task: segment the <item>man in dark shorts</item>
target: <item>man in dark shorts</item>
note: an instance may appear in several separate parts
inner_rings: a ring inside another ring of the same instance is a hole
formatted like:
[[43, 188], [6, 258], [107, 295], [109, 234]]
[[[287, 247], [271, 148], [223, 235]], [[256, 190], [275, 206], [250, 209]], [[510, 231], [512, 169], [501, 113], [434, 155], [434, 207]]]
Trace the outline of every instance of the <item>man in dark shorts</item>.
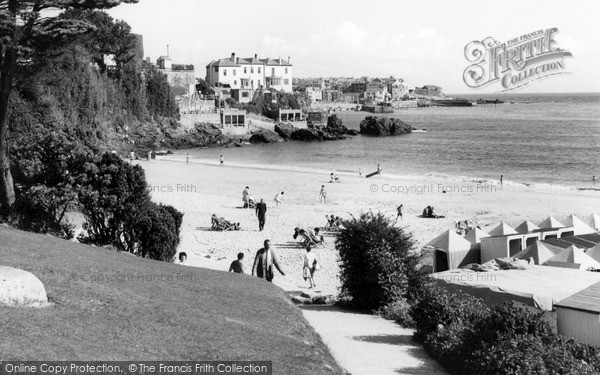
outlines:
[[230, 272], [239, 273], [244, 275], [245, 271], [243, 263], [244, 254], [245, 253], [241, 252], [237, 254], [237, 260], [233, 261], [230, 266], [229, 271]]
[[265, 223], [266, 219], [266, 215], [267, 207], [266, 202], [265, 204], [262, 198], [261, 200], [256, 206], [256, 214], [258, 218], [259, 224], [259, 231], [263, 231]]

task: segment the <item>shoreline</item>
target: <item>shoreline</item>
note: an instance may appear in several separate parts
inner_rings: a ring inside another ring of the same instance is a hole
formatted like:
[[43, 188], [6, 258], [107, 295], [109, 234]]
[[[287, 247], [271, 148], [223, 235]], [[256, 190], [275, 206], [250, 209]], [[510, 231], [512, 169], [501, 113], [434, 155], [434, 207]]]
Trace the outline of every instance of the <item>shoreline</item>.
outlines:
[[[307, 290], [308, 284], [302, 277], [302, 261], [305, 251], [292, 236], [294, 227], [323, 227], [326, 223], [325, 215], [333, 214], [346, 219], [368, 211], [380, 211], [393, 220], [396, 216], [396, 208], [401, 202], [404, 206], [404, 218], [397, 223], [413, 234], [418, 249], [441, 233], [454, 227], [454, 221], [469, 219], [487, 231], [502, 221], [515, 226], [527, 219], [537, 223], [552, 215], [559, 220], [571, 214], [586, 217], [600, 206], [600, 195], [596, 192], [570, 190], [567, 196], [564, 191], [518, 188], [505, 188], [486, 193], [460, 192], [417, 194], [401, 194], [371, 190], [374, 184], [380, 189], [383, 185], [433, 184], [438, 182], [430, 177], [414, 180], [389, 178], [385, 175], [369, 179], [340, 175], [342, 183], [329, 183], [329, 174], [283, 169], [277, 164], [266, 165], [261, 169], [227, 163], [222, 167], [216, 162], [205, 164], [198, 162], [185, 163], [185, 158], [177, 161], [172, 158], [135, 162], [144, 168], [154, 201], [171, 205], [184, 213], [179, 250], [188, 253], [188, 265], [227, 270], [239, 251], [244, 253], [246, 270], [250, 272], [256, 251], [261, 247], [265, 239], [272, 240], [287, 276], [276, 275], [274, 283], [288, 290]], [[319, 247], [314, 250], [323, 268], [316, 275], [315, 280], [322, 293], [337, 295], [340, 284], [338, 277], [339, 270], [333, 235], [325, 233], [325, 248]], [[264, 199], [268, 207], [265, 231], [259, 232], [254, 210], [242, 208], [242, 189], [250, 185], [250, 195], [257, 200]], [[212, 213], [240, 224], [242, 230], [222, 232], [210, 230]], [[444, 219], [425, 219], [417, 217], [428, 204], [434, 206], [437, 215], [445, 215]], [[273, 199], [280, 191], [285, 191], [285, 202], [281, 208], [276, 208]], [[328, 193], [327, 205], [319, 204], [318, 193], [323, 184]]]
[[[536, 183], [521, 182], [504, 179], [504, 184], [501, 185], [498, 179], [471, 176], [457, 175], [447, 175], [431, 172], [422, 175], [406, 174], [401, 175], [397, 174], [382, 173], [383, 178], [394, 180], [400, 180], [421, 181], [430, 179], [442, 183], [460, 183], [476, 185], [484, 185], [493, 186], [499, 189], [506, 189], [517, 190], [522, 189], [526, 191], [566, 191], [589, 192], [592, 197], [596, 196], [600, 198], [600, 180], [596, 184], [590, 183], [593, 186], [573, 186], [540, 182]], [[339, 176], [362, 178], [358, 176], [358, 170], [354, 171], [342, 169], [307, 168], [298, 166], [279, 164], [263, 165], [255, 163], [248, 163], [228, 160], [226, 163], [227, 167], [271, 171], [280, 171], [304, 173], [319, 175], [329, 175], [329, 173], [334, 172]], [[169, 156], [159, 156], [156, 160], [168, 162], [185, 163], [185, 156], [175, 152]], [[219, 162], [212, 159], [202, 158], [198, 158], [191, 156], [189, 162], [206, 166], [219, 166]]]

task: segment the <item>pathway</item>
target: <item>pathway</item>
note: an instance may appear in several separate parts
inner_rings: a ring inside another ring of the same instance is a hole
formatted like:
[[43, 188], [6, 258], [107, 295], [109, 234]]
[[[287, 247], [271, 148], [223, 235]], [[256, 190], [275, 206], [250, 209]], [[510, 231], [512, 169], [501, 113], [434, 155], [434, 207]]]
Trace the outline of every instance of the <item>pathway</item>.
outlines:
[[394, 322], [378, 316], [347, 311], [333, 306], [325, 305], [306, 305], [300, 307], [306, 319], [321, 337], [341, 367], [353, 375], [441, 374], [447, 374], [425, 351], [422, 347], [412, 339], [413, 330], [400, 327]]

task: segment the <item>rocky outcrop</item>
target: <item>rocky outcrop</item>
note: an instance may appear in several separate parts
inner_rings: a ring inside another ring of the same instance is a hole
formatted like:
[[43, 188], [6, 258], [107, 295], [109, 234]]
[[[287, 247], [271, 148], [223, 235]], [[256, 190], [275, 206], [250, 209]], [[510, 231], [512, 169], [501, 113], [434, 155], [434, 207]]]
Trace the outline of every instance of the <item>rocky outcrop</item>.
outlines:
[[278, 133], [272, 131], [267, 129], [263, 129], [254, 133], [253, 133], [249, 140], [249, 142], [254, 144], [259, 143], [270, 143], [279, 142], [282, 140]]
[[[357, 131], [348, 129], [342, 124], [342, 120], [338, 119], [336, 115], [333, 115], [328, 118], [326, 126], [312, 126], [309, 120], [309, 127], [306, 129], [298, 129], [286, 124], [282, 126], [276, 127], [276, 131], [283, 137], [289, 134], [289, 138], [293, 140], [306, 141], [325, 141], [346, 139], [348, 135], [358, 135]], [[290, 128], [292, 129], [290, 134]]]
[[410, 133], [416, 129], [404, 122], [398, 119], [392, 118], [372, 116], [367, 116], [360, 124], [360, 134], [379, 136], [385, 136], [398, 135]]
[[280, 123], [275, 125], [275, 132], [280, 136], [285, 139], [291, 139], [292, 137], [292, 133], [296, 130], [297, 130], [295, 127], [290, 124], [286, 123]]

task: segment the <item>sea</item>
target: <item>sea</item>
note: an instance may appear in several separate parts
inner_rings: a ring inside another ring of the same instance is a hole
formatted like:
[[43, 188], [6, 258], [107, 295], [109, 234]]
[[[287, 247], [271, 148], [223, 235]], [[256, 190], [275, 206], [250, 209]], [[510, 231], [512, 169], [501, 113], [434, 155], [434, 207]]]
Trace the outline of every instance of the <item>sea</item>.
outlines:
[[[363, 175], [375, 171], [379, 163], [386, 178], [433, 178], [442, 180], [497, 184], [502, 174], [505, 185], [547, 189], [600, 190], [600, 93], [582, 94], [507, 94], [447, 95], [455, 98], [501, 100], [504, 104], [448, 108], [435, 107], [400, 109], [386, 116], [400, 119], [423, 131], [401, 136], [388, 137], [356, 136], [346, 140], [308, 143], [298, 142], [286, 142], [225, 148], [201, 148], [177, 151], [175, 157], [189, 153], [193, 161], [197, 160], [218, 162], [220, 155], [228, 162], [255, 167], [275, 169], [358, 175], [359, 170]], [[336, 111], [331, 113], [337, 115], [348, 128], [359, 129], [360, 122], [371, 113], [354, 111]], [[591, 179], [594, 174], [597, 178], [596, 183]]]

